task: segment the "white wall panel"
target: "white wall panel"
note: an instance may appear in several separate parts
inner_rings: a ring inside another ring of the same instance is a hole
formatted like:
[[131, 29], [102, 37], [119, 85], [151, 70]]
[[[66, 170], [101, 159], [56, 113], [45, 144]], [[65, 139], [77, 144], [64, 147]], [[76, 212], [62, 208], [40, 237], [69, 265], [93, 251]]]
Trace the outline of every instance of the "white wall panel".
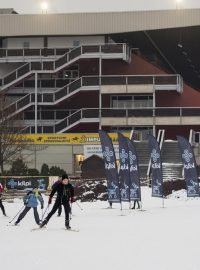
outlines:
[[3, 40], [3, 47], [6, 48], [23, 48], [24, 42], [25, 42], [29, 43], [29, 47], [32, 48], [42, 48], [43, 46], [43, 38], [25, 37], [27, 38], [22, 37], [20, 38], [8, 38]]
[[72, 36], [74, 37], [70, 36], [72, 37], [49, 37], [48, 40], [48, 47], [53, 47], [51, 48], [58, 47], [72, 47], [74, 46], [73, 42], [75, 41], [79, 41], [80, 43], [80, 45], [90, 44], [94, 44], [105, 43], [105, 39], [104, 36]]

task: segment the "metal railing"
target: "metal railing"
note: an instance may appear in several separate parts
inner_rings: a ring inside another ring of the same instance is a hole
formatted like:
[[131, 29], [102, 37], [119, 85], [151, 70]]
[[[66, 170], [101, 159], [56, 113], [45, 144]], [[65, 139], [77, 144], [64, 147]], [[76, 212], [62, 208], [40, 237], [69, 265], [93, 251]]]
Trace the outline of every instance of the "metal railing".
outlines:
[[[37, 101], [41, 103], [40, 106], [44, 103], [50, 103], [47, 105], [53, 105], [57, 104], [65, 98], [67, 98], [70, 94], [70, 96], [78, 90], [79, 91], [85, 87], [100, 87], [100, 81], [102, 85], [116, 85], [121, 84], [127, 85], [136, 85], [142, 83], [142, 84], [149, 83], [154, 83], [164, 81], [166, 90], [168, 83], [171, 86], [172, 81], [176, 82], [178, 75], [148, 75], [120, 76], [114, 75], [116, 76], [85, 76], [78, 79], [70, 83], [59, 89], [53, 93], [38, 93]], [[11, 104], [5, 109], [11, 114], [17, 113], [30, 106], [35, 102], [34, 94], [28, 94], [15, 102]], [[156, 108], [155, 116], [157, 115], [162, 116], [174, 114], [177, 112], [177, 108]], [[137, 110], [128, 111], [129, 116], [138, 116], [138, 114], [141, 114], [141, 109], [143, 110], [144, 107], [142, 107]], [[148, 109], [146, 108], [143, 112], [143, 116], [152, 116], [152, 107]], [[124, 115], [124, 111], [120, 107], [120, 112], [116, 112], [120, 117], [120, 115], [124, 116], [128, 116], [126, 111], [126, 115]], [[192, 111], [188, 112], [189, 114], [193, 113], [194, 115], [199, 113], [198, 109], [194, 110], [192, 107]], [[186, 117], [187, 111], [182, 112]], [[103, 113], [102, 115], [103, 117], [106, 111], [102, 111]], [[110, 114], [110, 108], [109, 111]]]
[[41, 72], [39, 73], [48, 72], [53, 73], [58, 71], [68, 64], [85, 54], [88, 54], [87, 57], [89, 57], [89, 54], [92, 54], [96, 53], [98, 57], [103, 54], [121, 54], [123, 55], [127, 49], [126, 50], [127, 45], [125, 44], [104, 44], [102, 45], [81, 45], [83, 46], [76, 47], [65, 54], [56, 60], [54, 61], [33, 62], [27, 63], [26, 64], [11, 72], [4, 77], [0, 80], [0, 86], [5, 88], [6, 85], [9, 85], [13, 82], [19, 79], [22, 79], [23, 76], [33, 72]]
[[172, 117], [179, 116], [177, 117], [192, 116], [200, 116], [200, 107], [192, 107], [194, 108], [188, 107], [157, 107], [155, 108], [151, 107], [148, 107], [144, 108], [139, 108], [125, 109], [113, 108], [101, 109], [101, 116], [104, 117], [147, 117], [145, 116], [154, 117]]
[[[164, 116], [163, 112], [162, 114], [156, 113], [157, 111], [162, 110], [164, 111], [166, 108], [155, 108], [125, 109], [105, 108], [101, 109], [97, 108], [85, 108], [83, 109], [77, 110], [76, 112], [71, 115], [60, 121], [55, 125], [55, 129], [54, 129], [56, 133], [60, 132], [62, 130], [67, 129], [67, 127], [79, 121], [84, 118], [93, 119], [95, 119], [95, 123], [97, 118], [99, 119], [98, 121], [100, 121], [100, 117], [101, 115], [101, 118], [106, 117], [111, 117], [115, 118], [124, 117], [144, 117], [148, 116], [153, 117], [157, 116], [160, 117]], [[174, 108], [168, 108], [167, 109], [171, 109], [175, 112], [169, 116], [167, 112], [165, 116], [169, 117], [178, 116], [182, 117], [183, 115], [188, 116], [187, 110], [191, 111], [191, 108], [176, 108], [177, 111], [174, 111]], [[198, 110], [198, 116], [200, 116], [200, 107], [196, 108], [193, 109], [196, 110], [196, 116]], [[164, 132], [161, 137], [161, 146], [164, 139]]]
[[[88, 109], [81, 109], [75, 112], [69, 116], [55, 124], [55, 128], [54, 129], [55, 133], [58, 133], [63, 130], [67, 128], [66, 127], [70, 126], [84, 118], [91, 118], [95, 119], [99, 118], [99, 109], [94, 108], [90, 108]], [[96, 120], [95, 121], [96, 123]]]
[[[76, 91], [86, 87], [100, 87], [100, 82], [102, 86], [109, 85], [121, 85], [123, 84], [127, 86], [130, 85], [136, 85], [141, 84], [154, 83], [164, 81], [166, 82], [165, 88], [166, 90], [168, 82], [171, 86], [172, 81], [176, 81], [179, 75], [139, 75], [119, 76], [116, 75], [112, 76], [85, 76], [71, 82], [59, 89], [53, 93], [38, 93], [38, 102], [42, 103], [49, 103], [49, 105], [53, 105], [57, 104], [65, 98], [72, 94]], [[5, 109], [13, 113], [22, 110], [23, 106], [27, 108], [28, 103], [31, 106], [35, 99], [34, 94], [27, 94], [26, 96], [11, 104]], [[138, 103], [138, 108], [124, 113], [123, 109], [120, 108], [120, 112], [117, 112], [117, 114], [124, 116], [152, 116], [153, 112], [152, 107], [146, 108], [144, 111], [141, 103]], [[155, 115], [164, 116], [168, 113], [168, 115], [178, 113], [176, 108], [156, 108]], [[189, 114], [193, 113], [194, 115], [199, 112], [197, 112], [191, 107]], [[106, 110], [101, 112], [103, 117], [106, 112]], [[186, 111], [182, 111], [183, 115], [187, 113]], [[111, 113], [110, 110], [109, 108], [109, 113]]]
[[191, 145], [191, 146], [195, 145], [196, 133], [193, 129], [190, 129], [189, 138], [189, 142]]
[[68, 52], [73, 48], [70, 47], [68, 48], [0, 48], [0, 60], [1, 58], [16, 57], [24, 57], [22, 58], [31, 57], [39, 57], [39, 58], [43, 57], [54, 56], [54, 57], [62, 55]]
[[[64, 55], [67, 53], [72, 50], [74, 51], [72, 55], [77, 56], [82, 49], [82, 54], [93, 53], [99, 53], [99, 52], [107, 54], [110, 53], [121, 53], [122, 51], [122, 47], [124, 43], [119, 44], [119, 42], [116, 47], [116, 43], [108, 43], [106, 44], [92, 44], [82, 45], [75, 47], [70, 47], [60, 48], [62, 47], [53, 48], [47, 47], [49, 48], [0, 48], [0, 58], [15, 57], [38, 57], [59, 56]], [[129, 54], [129, 50], [127, 50], [127, 54]]]
[[[65, 127], [67, 125], [72, 124], [77, 121], [83, 118], [87, 119], [105, 117], [113, 118], [126, 117], [144, 117], [148, 116], [153, 117], [163, 117], [163, 114], [158, 114], [154, 115], [154, 112], [161, 109], [161, 108], [148, 108], [143, 107], [143, 108], [122, 109], [116, 108], [105, 108], [101, 109], [97, 108], [83, 108], [78, 110], [72, 109], [74, 110], [60, 110], [62, 109], [57, 110], [53, 109], [54, 110], [44, 110], [38, 111], [38, 120], [48, 120], [46, 119], [52, 120], [59, 121], [57, 126]], [[191, 108], [177, 108], [177, 112], [180, 112], [175, 114], [171, 113], [170, 116], [166, 114], [167, 117], [183, 117], [181, 111], [187, 112], [187, 110], [191, 111]], [[34, 110], [30, 110], [25, 112], [27, 120], [34, 120]], [[28, 96], [26, 96], [20, 100], [20, 105], [18, 105], [19, 110], [22, 103], [23, 104], [27, 105], [26, 99], [28, 99]], [[164, 133], [162, 133], [159, 142], [161, 149], [164, 138]], [[200, 116], [200, 108], [195, 108], [196, 112], [198, 109], [198, 116]], [[184, 113], [184, 115], [193, 116], [188, 113]], [[65, 119], [70, 115], [71, 118], [67, 120]], [[167, 112], [171, 109], [174, 111], [173, 108], [168, 108]], [[31, 96], [32, 100], [34, 99], [34, 96]], [[33, 106], [33, 100], [31, 104]], [[164, 111], [166, 108], [162, 108]], [[66, 124], [60, 124], [63, 122]]]
[[[45, 88], [49, 89], [53, 89], [54, 91], [60, 88], [65, 86], [71, 82], [72, 82], [77, 78], [59, 78], [55, 79], [38, 79], [37, 83], [38, 89], [45, 89]], [[33, 79], [30, 79], [23, 81], [14, 86], [15, 93], [16, 91], [17, 93], [18, 89], [25, 91], [30, 92], [31, 88], [35, 88], [35, 80]]]
[[[130, 117], [134, 115], [133, 111], [137, 112], [135, 115], [144, 117], [144, 113], [141, 111], [147, 110], [147, 111], [151, 110], [151, 116], [154, 117], [156, 116], [153, 112], [162, 108], [145, 108], [139, 109], [140, 113], [139, 112], [138, 114], [138, 109], [125, 109], [105, 108], [101, 109], [97, 108], [85, 108], [75, 111], [71, 111], [71, 114], [56, 123], [55, 125], [51, 126], [41, 126], [37, 128], [42, 131], [38, 131], [38, 133], [42, 132], [47, 133], [60, 133], [65, 131], [70, 128], [70, 126], [76, 125], [76, 124], [80, 123], [82, 119], [88, 119], [88, 121], [84, 121], [90, 123], [95, 122], [99, 122], [102, 117], [111, 117], [115, 118], [124, 117]], [[189, 109], [189, 112], [191, 112], [191, 108], [176, 108], [178, 113], [179, 110], [179, 114], [175, 113], [174, 116], [172, 113], [170, 116], [166, 115], [168, 117], [172, 116], [171, 117], [179, 115], [181, 118], [183, 115], [182, 111], [187, 112]], [[198, 116], [200, 116], [200, 107], [196, 108], [195, 107], [196, 113], [198, 109]], [[164, 139], [164, 133], [161, 140], [162, 142]], [[189, 113], [185, 113], [185, 115], [189, 116]], [[30, 131], [31, 133], [31, 128], [34, 129], [34, 127], [30, 127]], [[58, 117], [57, 119], [53, 118], [53, 120], [58, 120]], [[163, 108], [162, 109], [166, 109], [167, 108]], [[44, 120], [42, 119], [40, 118], [40, 120]], [[163, 115], [162, 113], [161, 118]], [[175, 108], [170, 108], [173, 109]]]

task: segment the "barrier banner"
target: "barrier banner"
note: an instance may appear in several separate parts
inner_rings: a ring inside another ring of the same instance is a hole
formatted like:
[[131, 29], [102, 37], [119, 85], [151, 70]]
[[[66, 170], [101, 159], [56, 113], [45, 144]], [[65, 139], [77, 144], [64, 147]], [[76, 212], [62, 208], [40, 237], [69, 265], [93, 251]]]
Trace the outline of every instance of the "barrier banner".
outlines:
[[184, 169], [184, 175], [186, 183], [187, 191], [187, 197], [199, 197], [199, 185], [197, 171], [196, 166], [196, 162], [193, 150], [188, 140], [185, 138], [181, 136], [177, 136], [177, 138], [179, 146], [181, 152], [181, 156], [183, 161]]
[[129, 160], [129, 151], [128, 147], [127, 138], [125, 137], [120, 133], [118, 133], [119, 149], [119, 157], [120, 167], [119, 173], [121, 188], [121, 201], [130, 201], [130, 176], [129, 165], [130, 167]]
[[29, 190], [37, 186], [41, 191], [43, 190], [47, 190], [49, 183], [49, 177], [39, 177], [41, 176], [33, 177], [28, 177], [30, 176], [24, 177], [19, 177], [21, 176], [15, 177], [9, 176], [4, 178], [5, 180], [5, 185], [7, 189], [12, 189], [25, 190]]
[[108, 199], [109, 202], [120, 202], [120, 194], [119, 183], [119, 179], [115, 154], [112, 142], [110, 138], [105, 131], [101, 130], [99, 132], [99, 136], [101, 141], [102, 149], [102, 153], [104, 161], [105, 167], [105, 172], [107, 181]]
[[160, 148], [158, 143], [156, 139], [153, 135], [148, 135], [149, 141], [149, 148], [151, 163], [152, 181], [152, 197], [158, 197], [163, 198], [163, 186], [162, 167], [161, 156], [160, 152]]
[[134, 143], [133, 141], [127, 138], [126, 137], [127, 141], [129, 150], [129, 156], [130, 168], [129, 166], [130, 172], [130, 201], [134, 201], [137, 200], [141, 201], [141, 195], [140, 178], [138, 162], [137, 154]]

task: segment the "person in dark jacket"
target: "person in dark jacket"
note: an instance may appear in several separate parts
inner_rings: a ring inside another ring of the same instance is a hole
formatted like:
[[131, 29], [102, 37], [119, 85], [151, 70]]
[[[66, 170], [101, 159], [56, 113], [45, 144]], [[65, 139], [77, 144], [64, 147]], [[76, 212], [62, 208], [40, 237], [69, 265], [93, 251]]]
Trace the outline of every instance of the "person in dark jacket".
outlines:
[[59, 207], [59, 206], [63, 205], [64, 206], [65, 214], [65, 227], [68, 229], [70, 229], [69, 214], [71, 210], [69, 201], [74, 202], [74, 190], [73, 186], [69, 183], [69, 179], [67, 174], [63, 174], [65, 175], [62, 175], [62, 182], [57, 184], [53, 189], [51, 193], [50, 194], [48, 204], [51, 204], [53, 196], [57, 191], [57, 197], [55, 202], [51, 211], [44, 220], [40, 226], [41, 228], [47, 224], [52, 216], [57, 210]]
[[4, 188], [2, 184], [0, 182], [0, 207], [4, 216], [6, 216], [5, 210], [4, 206], [2, 202], [2, 193], [4, 192]]
[[41, 205], [41, 209], [43, 209], [44, 205], [44, 201], [40, 192], [39, 192], [37, 187], [35, 187], [25, 195], [23, 199], [25, 207], [21, 214], [19, 216], [16, 222], [15, 221], [15, 225], [18, 225], [19, 223], [25, 216], [31, 208], [33, 208], [35, 221], [38, 225], [40, 225], [40, 221], [38, 211], [37, 212], [38, 201], [40, 201]]
[[[58, 186], [56, 185], [62, 182], [62, 176], [59, 176], [57, 181], [53, 183], [55, 184], [52, 185], [52, 189], [54, 189], [54, 187]], [[61, 204], [58, 208], [58, 215], [56, 216], [60, 217], [62, 212], [62, 206]]]

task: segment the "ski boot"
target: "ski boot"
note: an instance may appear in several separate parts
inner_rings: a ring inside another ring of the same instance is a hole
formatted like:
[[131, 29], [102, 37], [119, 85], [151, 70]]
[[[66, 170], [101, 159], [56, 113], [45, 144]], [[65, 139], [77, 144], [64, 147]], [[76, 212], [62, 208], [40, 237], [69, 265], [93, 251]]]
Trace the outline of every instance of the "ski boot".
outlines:
[[41, 227], [39, 228], [43, 228], [48, 222], [48, 220], [46, 219], [44, 219], [39, 226]]
[[18, 225], [20, 221], [21, 220], [17, 220], [14, 224], [15, 226], [19, 226]]
[[42, 223], [42, 221], [38, 220], [40, 221], [36, 222], [39, 227]]
[[70, 221], [66, 221], [65, 224], [66, 229], [69, 230], [71, 229], [69, 222]]

